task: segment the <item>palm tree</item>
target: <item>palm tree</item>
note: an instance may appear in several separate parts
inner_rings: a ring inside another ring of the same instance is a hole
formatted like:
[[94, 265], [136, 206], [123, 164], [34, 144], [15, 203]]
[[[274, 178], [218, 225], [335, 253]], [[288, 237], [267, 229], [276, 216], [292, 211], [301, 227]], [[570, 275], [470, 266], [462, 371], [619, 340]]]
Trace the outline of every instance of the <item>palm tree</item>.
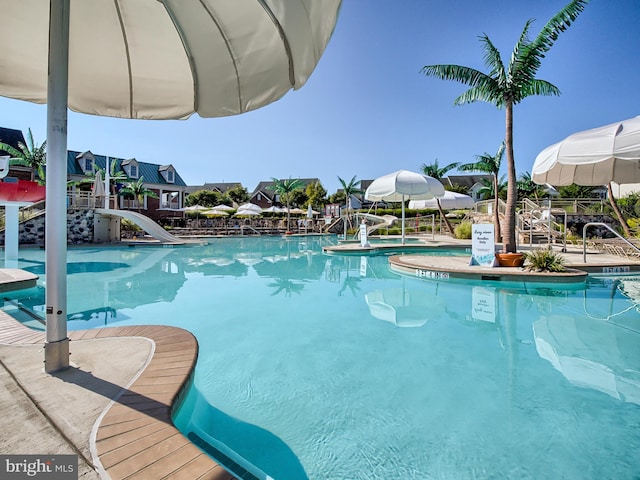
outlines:
[[495, 242], [498, 243], [501, 241], [501, 237], [499, 213], [498, 209], [499, 205], [498, 175], [504, 153], [505, 145], [503, 140], [494, 157], [487, 153], [483, 155], [475, 155], [476, 161], [477, 162], [459, 165], [458, 169], [462, 171], [479, 171], [493, 175], [494, 195], [494, 230]]
[[534, 95], [560, 95], [560, 90], [549, 82], [534, 78], [545, 55], [551, 48], [561, 32], [567, 29], [584, 9], [589, 0], [573, 0], [545, 24], [534, 41], [529, 40], [528, 33], [534, 20], [528, 20], [513, 51], [507, 66], [503, 63], [499, 52], [485, 33], [480, 37], [483, 47], [483, 56], [490, 73], [486, 74], [473, 68], [456, 65], [432, 65], [423, 67], [421, 72], [427, 76], [456, 81], [471, 87], [453, 101], [455, 105], [484, 101], [505, 110], [506, 122], [505, 140], [507, 161], [508, 189], [506, 212], [503, 234], [503, 251], [510, 253], [516, 251], [515, 230], [517, 194], [516, 189], [516, 174], [513, 144], [513, 107], [527, 97]]
[[536, 203], [541, 199], [549, 196], [549, 193], [546, 188], [542, 185], [537, 184], [532, 180], [530, 172], [523, 172], [520, 176], [517, 182], [517, 186], [518, 198], [523, 197], [529, 197], [534, 196]]
[[129, 182], [120, 190], [119, 195], [128, 195], [133, 196], [137, 203], [138, 212], [140, 210], [145, 196], [153, 198], [158, 198], [157, 194], [151, 190], [148, 189], [144, 184], [144, 178], [141, 176], [138, 180]]
[[[116, 186], [118, 183], [123, 184], [131, 180], [125, 172], [117, 167], [117, 161], [115, 158], [111, 160], [110, 165], [109, 188], [109, 194], [115, 197], [117, 195]], [[84, 174], [88, 177], [80, 181], [83, 183], [93, 183], [98, 172], [100, 172], [102, 178], [106, 179], [106, 168], [104, 169], [97, 167], [94, 172], [88, 172]], [[107, 158], [107, 162], [109, 162], [109, 158]], [[117, 206], [117, 202], [115, 202], [116, 208]]]
[[299, 179], [288, 179], [280, 180], [272, 177], [273, 184], [267, 187], [269, 189], [273, 191], [280, 196], [280, 198], [285, 200], [287, 211], [287, 231], [290, 231], [290, 202], [291, 194], [295, 191], [302, 188], [305, 184]]
[[338, 179], [341, 185], [345, 195], [345, 202], [346, 216], [343, 221], [344, 229], [344, 238], [346, 241], [347, 235], [347, 221], [351, 227], [351, 224], [349, 210], [350, 196], [363, 193], [360, 187], [361, 181], [357, 180], [355, 174], [351, 179], [348, 184], [345, 180], [338, 176]]
[[[435, 159], [433, 164], [422, 164], [421, 169], [424, 174], [434, 178], [439, 181], [443, 178], [445, 174], [451, 170], [456, 168], [459, 166], [459, 162], [452, 163], [447, 165], [443, 167], [439, 167], [438, 161], [439, 160]], [[438, 208], [439, 214], [441, 219], [444, 219], [445, 224], [449, 233], [449, 234], [453, 235], [454, 233], [452, 226], [449, 220], [444, 213], [441, 206], [440, 199], [436, 197], [436, 201]]]
[[506, 199], [507, 191], [508, 187], [507, 182], [504, 175], [499, 178], [494, 178], [493, 180], [483, 179], [481, 181], [482, 186], [478, 189], [477, 193], [481, 198], [486, 199], [493, 198], [497, 194], [499, 199]]
[[29, 127], [27, 135], [27, 144], [18, 141], [18, 150], [10, 145], [0, 142], [0, 150], [3, 150], [11, 155], [10, 164], [25, 166], [31, 168], [31, 181], [35, 181], [36, 172], [41, 172], [46, 162], [46, 139], [39, 147], [35, 144], [32, 133]]

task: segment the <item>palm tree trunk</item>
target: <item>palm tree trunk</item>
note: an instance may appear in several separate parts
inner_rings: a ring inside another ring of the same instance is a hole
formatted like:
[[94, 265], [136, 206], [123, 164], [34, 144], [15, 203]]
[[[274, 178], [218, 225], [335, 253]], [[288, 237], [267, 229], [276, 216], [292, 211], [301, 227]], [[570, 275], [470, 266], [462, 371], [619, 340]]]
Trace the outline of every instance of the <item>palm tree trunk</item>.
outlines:
[[609, 198], [612, 207], [616, 215], [618, 220], [622, 227], [626, 238], [633, 237], [627, 223], [622, 214], [618, 206], [612, 190], [611, 182], [607, 185]]
[[500, 243], [502, 238], [499, 214], [499, 191], [498, 178], [497, 173], [494, 173], [494, 233], [494, 237], [495, 243]]
[[504, 233], [502, 240], [503, 242], [503, 251], [507, 253], [516, 253], [516, 234], [515, 230], [517, 193], [516, 184], [516, 174], [514, 153], [513, 146], [513, 104], [511, 100], [508, 100], [505, 105], [506, 115], [506, 130], [505, 139], [507, 163], [508, 175], [507, 200], [506, 205], [506, 217]]
[[440, 216], [440, 218], [444, 220], [447, 229], [450, 235], [454, 235], [454, 232], [451, 224], [449, 220], [444, 213], [442, 208], [441, 206], [440, 199], [436, 197], [437, 204]]

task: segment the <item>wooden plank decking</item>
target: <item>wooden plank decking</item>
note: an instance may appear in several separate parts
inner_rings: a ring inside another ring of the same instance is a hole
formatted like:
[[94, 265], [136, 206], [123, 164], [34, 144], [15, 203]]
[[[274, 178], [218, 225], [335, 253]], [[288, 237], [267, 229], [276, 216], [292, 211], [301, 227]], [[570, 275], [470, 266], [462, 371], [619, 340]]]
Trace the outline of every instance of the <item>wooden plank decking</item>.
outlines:
[[[234, 480], [233, 476], [204, 453], [176, 429], [171, 420], [171, 409], [192, 372], [197, 359], [198, 349], [197, 341], [191, 333], [179, 328], [163, 326], [140, 326], [136, 327], [120, 327], [69, 332], [69, 339], [74, 340], [114, 337], [146, 337], [155, 342], [155, 351], [150, 362], [141, 374], [105, 413], [98, 428], [95, 447], [99, 461], [95, 468], [113, 479], [137, 479]], [[0, 310], [0, 343], [12, 345], [39, 344], [44, 342], [45, 334], [29, 329]]]

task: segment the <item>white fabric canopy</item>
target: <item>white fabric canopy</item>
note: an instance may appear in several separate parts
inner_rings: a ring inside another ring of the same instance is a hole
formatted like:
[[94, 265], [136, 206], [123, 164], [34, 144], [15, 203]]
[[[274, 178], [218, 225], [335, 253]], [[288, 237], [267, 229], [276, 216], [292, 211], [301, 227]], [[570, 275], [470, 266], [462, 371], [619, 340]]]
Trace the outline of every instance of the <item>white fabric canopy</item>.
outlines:
[[385, 175], [374, 180], [365, 191], [365, 199], [372, 201], [402, 202], [402, 215], [401, 236], [402, 244], [405, 244], [405, 199], [431, 199], [435, 197], [439, 197], [445, 195], [445, 190], [442, 184], [436, 179], [432, 177], [418, 173], [404, 170], [401, 170]]
[[559, 186], [574, 184], [588, 186], [599, 186], [614, 182], [619, 184], [640, 183], [640, 116], [627, 120], [573, 134], [562, 141], [546, 148], [536, 157], [532, 170], [532, 178], [535, 183]]
[[418, 173], [404, 170], [400, 170], [378, 178], [372, 182], [365, 192], [365, 199], [372, 201], [377, 201], [400, 202], [406, 199], [430, 199], [435, 197], [444, 195], [445, 190], [442, 184], [436, 179], [432, 177]]
[[[104, 116], [147, 119], [170, 119], [185, 118], [196, 112], [203, 117], [227, 116], [253, 110], [277, 100], [291, 89], [298, 89], [305, 83], [314, 69], [333, 31], [341, 2], [337, 0], [204, 0], [198, 1], [164, 0], [107, 1], [103, 0], [72, 0], [69, 30], [69, 108], [75, 111]], [[0, 35], [2, 50], [0, 61], [0, 95], [40, 103], [47, 103], [47, 79], [50, 1], [42, 0], [0, 0], [0, 9], [4, 20]]]
[[467, 195], [450, 191], [445, 191], [444, 195], [438, 199], [435, 198], [426, 200], [411, 200], [409, 203], [409, 208], [418, 210], [427, 209], [438, 209], [437, 202], [439, 199], [442, 210], [466, 209], [473, 208], [475, 203], [471, 197]]
[[300, 88], [312, 73], [333, 31], [340, 6], [340, 0], [131, 0], [0, 0], [3, 23], [0, 33], [0, 96], [47, 104], [47, 213], [45, 251], [46, 261], [45, 288], [46, 316], [45, 371], [51, 372], [68, 367], [66, 252], [67, 108], [87, 114], [139, 119], [184, 119], [196, 112], [203, 117], [228, 116], [256, 109], [275, 101], [291, 89]]

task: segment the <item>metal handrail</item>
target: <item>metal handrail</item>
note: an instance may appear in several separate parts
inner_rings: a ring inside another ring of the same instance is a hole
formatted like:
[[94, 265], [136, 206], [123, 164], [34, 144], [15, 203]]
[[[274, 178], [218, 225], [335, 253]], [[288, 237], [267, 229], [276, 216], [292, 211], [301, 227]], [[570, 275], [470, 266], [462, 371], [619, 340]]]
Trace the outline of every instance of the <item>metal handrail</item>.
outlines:
[[586, 232], [589, 226], [598, 226], [605, 227], [624, 242], [630, 246], [637, 251], [640, 252], [640, 248], [635, 245], [622, 236], [608, 225], [604, 223], [600, 222], [589, 222], [584, 225], [583, 230], [583, 263], [587, 263], [586, 260]]

